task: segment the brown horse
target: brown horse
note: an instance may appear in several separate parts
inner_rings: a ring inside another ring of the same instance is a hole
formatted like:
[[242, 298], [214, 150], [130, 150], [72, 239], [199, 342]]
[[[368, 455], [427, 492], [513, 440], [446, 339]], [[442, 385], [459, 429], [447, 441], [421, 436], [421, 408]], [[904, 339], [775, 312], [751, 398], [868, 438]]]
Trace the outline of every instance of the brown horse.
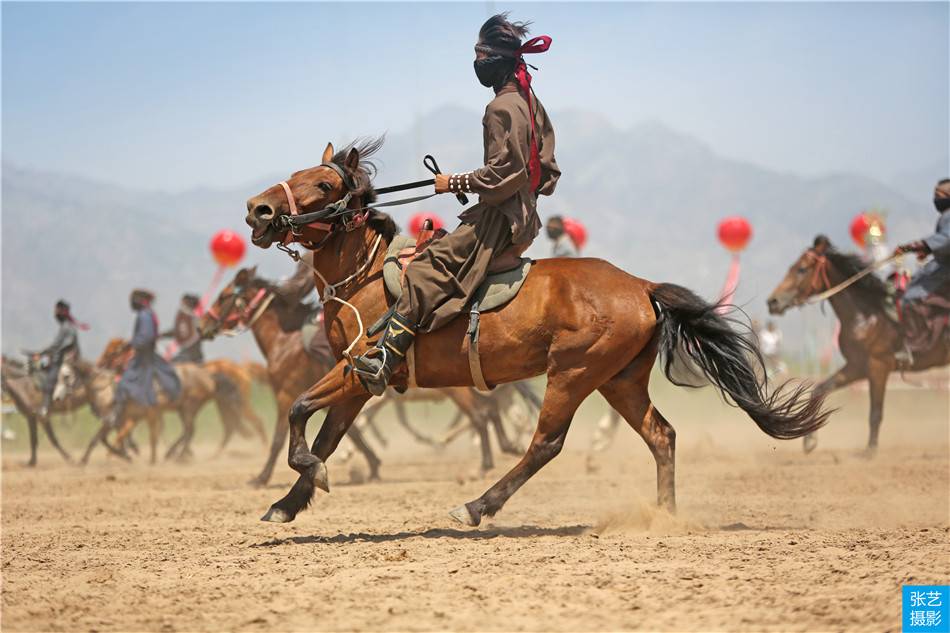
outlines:
[[[896, 369], [895, 353], [903, 343], [901, 327], [889, 315], [890, 292], [884, 282], [874, 275], [867, 275], [857, 282], [828, 298], [841, 326], [838, 344], [846, 363], [839, 370], [816, 386], [816, 392], [824, 394], [860, 380], [868, 380], [870, 398], [868, 454], [873, 454], [877, 447], [888, 375]], [[781, 315], [791, 307], [802, 305], [810, 298], [834, 287], [862, 271], [866, 267], [858, 256], [837, 251], [826, 237], [817, 235], [813, 244], [793, 264], [767, 300], [770, 314]], [[914, 354], [914, 365], [907, 371], [920, 371], [950, 363], [950, 341], [945, 338], [925, 354]], [[809, 452], [817, 446], [815, 435], [807, 435], [804, 440], [805, 451]]]
[[[199, 332], [206, 339], [244, 329], [250, 329], [267, 363], [269, 382], [274, 390], [278, 408], [278, 419], [275, 427], [268, 458], [262, 470], [250, 483], [262, 487], [269, 482], [279, 453], [285, 443], [288, 430], [286, 416], [297, 395], [325, 375], [330, 368], [310, 356], [303, 345], [300, 331], [304, 321], [312, 311], [312, 305], [287, 303], [266, 281], [255, 278], [254, 269], [241, 269], [234, 280], [226, 286], [203, 316], [199, 324]], [[380, 460], [356, 428], [348, 429], [349, 438], [368, 461], [370, 479], [379, 479]]]
[[[576, 408], [597, 389], [645, 440], [657, 463], [658, 502], [672, 511], [675, 505], [674, 478], [675, 430], [650, 401], [647, 382], [659, 351], [666, 353], [665, 374], [678, 384], [689, 384], [673, 373], [675, 359], [693, 361], [693, 374], [703, 375], [771, 437], [784, 439], [800, 437], [819, 428], [827, 418], [820, 395], [807, 395], [803, 385], [788, 393], [767, 394], [761, 356], [750, 337], [741, 333], [711, 305], [683, 287], [641, 280], [600, 259], [545, 259], [536, 262], [518, 295], [510, 303], [481, 315], [480, 362], [488, 384], [511, 382], [546, 373], [547, 385], [535, 434], [522, 460], [479, 498], [452, 511], [452, 517], [468, 525], [478, 525], [484, 516], [493, 516], [526, 481], [560, 452]], [[298, 172], [247, 201], [246, 223], [252, 228], [252, 242], [263, 249], [291, 237], [313, 250], [317, 289], [326, 297], [326, 323], [330, 342], [339, 359], [364, 351], [371, 344], [358, 323], [372, 323], [384, 315], [393, 298], [387, 295], [382, 275], [386, 246], [398, 230], [391, 218], [368, 207], [376, 199], [371, 183], [371, 166], [361, 162], [381, 143], [374, 141], [335, 152], [328, 144], [321, 165]], [[290, 410], [289, 464], [300, 476], [287, 495], [271, 506], [262, 520], [288, 523], [311, 502], [315, 489], [329, 490], [325, 462], [370, 396], [342, 359], [326, 376], [299, 397]], [[440, 330], [416, 337], [414, 377], [403, 366], [390, 383], [404, 389], [411, 382], [423, 387], [473, 386], [465, 345], [467, 319], [459, 318]], [[330, 409], [311, 448], [307, 446], [305, 432], [308, 419], [322, 408]], [[310, 224], [290, 234], [289, 214], [299, 212]]]
[[[71, 457], [58, 441], [49, 417], [40, 416], [38, 412], [42, 404], [43, 395], [38, 385], [35, 371], [31, 365], [3, 356], [0, 371], [0, 386], [5, 394], [8, 395], [18, 412], [27, 420], [30, 446], [30, 458], [26, 465], [33, 467], [37, 464], [38, 427], [42, 427], [53, 446], [66, 462], [71, 462]], [[64, 400], [54, 400], [51, 413], [70, 413], [77, 410], [90, 401], [84, 385], [80, 384], [77, 390]]]
[[[192, 455], [190, 445], [194, 435], [196, 418], [201, 408], [210, 401], [215, 401], [224, 429], [224, 434], [218, 449], [219, 453], [225, 448], [235, 432], [248, 434], [241, 426], [241, 395], [236, 386], [221, 374], [215, 374], [207, 368], [191, 363], [181, 363], [174, 366], [182, 385], [181, 395], [174, 401], [169, 400], [161, 390], [157, 390], [158, 402], [153, 408], [130, 402], [123, 422], [117, 433], [116, 444], [121, 447], [139, 419], [148, 420], [150, 433], [150, 462], [155, 464], [158, 438], [161, 426], [161, 414], [166, 411], [176, 411], [182, 422], [182, 433], [166, 451], [165, 459], [186, 459]], [[109, 341], [97, 362], [97, 368], [115, 377], [125, 366], [132, 350], [127, 340], [116, 338]], [[114, 400], [114, 379], [111, 384], [104, 384], [101, 389], [95, 387], [99, 411], [106, 411], [112, 407]], [[82, 463], [87, 463], [93, 449], [100, 442], [109, 447], [105, 440], [110, 430], [104, 422], [87, 447]]]

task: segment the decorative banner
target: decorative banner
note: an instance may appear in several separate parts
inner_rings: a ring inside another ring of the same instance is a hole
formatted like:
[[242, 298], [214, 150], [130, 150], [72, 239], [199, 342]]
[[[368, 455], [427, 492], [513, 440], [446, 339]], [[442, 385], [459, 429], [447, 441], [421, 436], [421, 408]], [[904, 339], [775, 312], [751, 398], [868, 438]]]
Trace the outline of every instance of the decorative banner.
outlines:
[[735, 292], [738, 286], [740, 277], [740, 260], [739, 253], [746, 247], [752, 236], [752, 230], [750, 222], [741, 216], [731, 216], [722, 220], [717, 227], [717, 236], [720, 242], [725, 248], [733, 253], [727, 277], [720, 294], [720, 299], [715, 312], [721, 314], [728, 312], [733, 303]]
[[438, 230], [444, 227], [444, 224], [441, 218], [436, 214], [428, 212], [421, 212], [414, 215], [410, 218], [408, 227], [410, 235], [415, 238], [417, 237], [422, 229], [425, 220], [431, 220], [432, 224], [434, 230]]
[[730, 267], [720, 295], [720, 299], [717, 305], [716, 312], [720, 314], [728, 312], [733, 302], [734, 296], [739, 282], [740, 274], [740, 258], [738, 253], [734, 253], [731, 259]]
[[575, 219], [564, 217], [563, 224], [565, 232], [571, 239], [579, 254], [586, 244], [588, 235], [585, 226], [579, 221]]

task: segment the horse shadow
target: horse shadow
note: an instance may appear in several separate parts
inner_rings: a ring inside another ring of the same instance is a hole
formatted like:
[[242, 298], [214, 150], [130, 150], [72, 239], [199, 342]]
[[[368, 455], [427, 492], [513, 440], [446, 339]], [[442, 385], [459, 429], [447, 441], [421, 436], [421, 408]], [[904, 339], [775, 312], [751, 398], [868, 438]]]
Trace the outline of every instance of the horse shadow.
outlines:
[[434, 528], [417, 531], [404, 531], [387, 534], [380, 534], [360, 532], [329, 536], [315, 535], [280, 538], [249, 545], [256, 548], [273, 547], [289, 543], [302, 544], [384, 543], [395, 542], [416, 538], [437, 539], [486, 540], [496, 538], [532, 538], [546, 536], [568, 537], [584, 535], [591, 530], [591, 525], [577, 525], [554, 527], [526, 526], [498, 527], [468, 530], [449, 528]]

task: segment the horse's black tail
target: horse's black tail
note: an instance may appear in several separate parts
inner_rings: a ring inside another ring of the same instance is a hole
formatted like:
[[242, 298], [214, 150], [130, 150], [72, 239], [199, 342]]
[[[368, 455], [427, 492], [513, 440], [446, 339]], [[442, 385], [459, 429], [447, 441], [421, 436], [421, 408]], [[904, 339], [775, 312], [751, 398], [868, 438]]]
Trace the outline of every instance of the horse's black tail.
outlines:
[[701, 386], [683, 379], [683, 375], [703, 376], [717, 388], [727, 400], [745, 411], [766, 434], [777, 439], [789, 439], [801, 437], [823, 426], [831, 412], [823, 409], [824, 394], [809, 393], [809, 385], [803, 384], [787, 388], [788, 382], [768, 395], [764, 361], [747, 325], [739, 320], [718, 314], [715, 307], [685, 288], [671, 284], [657, 284], [650, 294], [658, 312], [659, 340], [663, 371], [673, 384], [691, 387]]

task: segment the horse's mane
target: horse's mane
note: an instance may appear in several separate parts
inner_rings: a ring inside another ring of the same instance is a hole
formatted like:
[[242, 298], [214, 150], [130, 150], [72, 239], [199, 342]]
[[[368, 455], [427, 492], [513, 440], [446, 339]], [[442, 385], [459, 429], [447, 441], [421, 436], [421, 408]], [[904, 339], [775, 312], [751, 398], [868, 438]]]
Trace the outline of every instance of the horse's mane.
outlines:
[[[886, 285], [880, 278], [873, 274], [868, 274], [851, 286], [855, 297], [861, 307], [866, 311], [879, 311], [890, 298], [890, 294]], [[859, 273], [868, 266], [857, 254], [841, 252], [831, 247], [825, 253], [832, 265], [847, 279]]]
[[[374, 156], [382, 147], [385, 140], [384, 136], [377, 137], [364, 137], [353, 140], [334, 154], [331, 161], [343, 169], [353, 180], [356, 186], [354, 194], [359, 196], [363, 207], [368, 207], [378, 199], [371, 181], [377, 172], [376, 163], [372, 160]], [[389, 215], [372, 209], [368, 222], [370, 228], [380, 234], [387, 243], [392, 241], [393, 237], [399, 232], [399, 228]], [[348, 169], [345, 164], [346, 157], [354, 147], [358, 151], [360, 158], [359, 166], [355, 169]]]

